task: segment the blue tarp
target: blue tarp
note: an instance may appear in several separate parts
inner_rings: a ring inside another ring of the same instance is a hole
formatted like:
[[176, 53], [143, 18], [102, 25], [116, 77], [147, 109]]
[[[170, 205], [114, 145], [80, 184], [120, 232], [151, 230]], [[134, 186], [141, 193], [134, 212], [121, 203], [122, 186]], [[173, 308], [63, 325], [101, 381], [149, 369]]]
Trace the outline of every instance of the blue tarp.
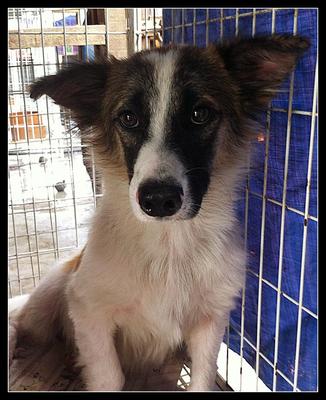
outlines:
[[[298, 305], [300, 284], [301, 262], [303, 245], [304, 217], [306, 193], [309, 147], [312, 116], [293, 112], [291, 119], [291, 134], [287, 182], [286, 203], [289, 208], [285, 210], [284, 233], [284, 243], [282, 259], [282, 292], [280, 306], [280, 325], [277, 368], [290, 382], [294, 381], [295, 361], [298, 315]], [[254, 273], [259, 273], [261, 233], [265, 141], [253, 143], [252, 167], [249, 182], [248, 235], [247, 245], [249, 257], [246, 290], [244, 324], [245, 337], [256, 347], [257, 341], [258, 279]], [[267, 198], [282, 203], [288, 113], [279, 109], [288, 110], [289, 91], [279, 94], [272, 102], [267, 184]], [[299, 62], [295, 72], [293, 102], [293, 110], [311, 113], [312, 109], [317, 49], [317, 9], [306, 8], [298, 10], [297, 32], [310, 38], [313, 45]], [[317, 319], [303, 309], [302, 317], [298, 381], [298, 388], [303, 391], [317, 391]], [[282, 207], [273, 201], [266, 201], [263, 264], [263, 279], [277, 287], [278, 280], [281, 222]], [[317, 315], [317, 221], [309, 217], [307, 228], [303, 306]], [[260, 352], [274, 365], [274, 359], [277, 291], [263, 281], [262, 288]], [[315, 127], [309, 210], [309, 216], [317, 217], [317, 122]], [[241, 301], [231, 316], [229, 343], [232, 350], [240, 354]], [[193, 44], [193, 19], [196, 11], [196, 22], [206, 21], [206, 9], [186, 9], [184, 13], [185, 24], [192, 24], [184, 27], [184, 42]], [[293, 32], [294, 9], [282, 9], [275, 12], [275, 33]], [[256, 34], [270, 34], [272, 27], [272, 13], [270, 8], [268, 12], [256, 15]], [[252, 14], [241, 18], [241, 14], [252, 12], [252, 9], [239, 9], [238, 30], [240, 36], [251, 36], [253, 19]], [[173, 10], [163, 9], [163, 28], [174, 26], [182, 24], [182, 9]], [[272, 389], [274, 369], [260, 356], [259, 376], [270, 389]], [[220, 21], [211, 21], [208, 26], [208, 42], [220, 41]], [[235, 37], [236, 27], [235, 17], [223, 20], [223, 38]], [[195, 40], [197, 46], [206, 46], [206, 23], [196, 25]], [[244, 340], [244, 357], [255, 369], [256, 351]], [[292, 386], [278, 373], [276, 391], [293, 391]], [[245, 209], [245, 194], [238, 204], [238, 216], [244, 227]], [[182, 27], [173, 30], [173, 43], [180, 43], [182, 39]], [[209, 19], [221, 18], [221, 9], [209, 9]], [[172, 29], [164, 29], [164, 43], [171, 43]], [[235, 16], [236, 9], [223, 9], [224, 16]], [[283, 84], [283, 89], [289, 89], [289, 79]], [[289, 300], [286, 295], [295, 301]]]

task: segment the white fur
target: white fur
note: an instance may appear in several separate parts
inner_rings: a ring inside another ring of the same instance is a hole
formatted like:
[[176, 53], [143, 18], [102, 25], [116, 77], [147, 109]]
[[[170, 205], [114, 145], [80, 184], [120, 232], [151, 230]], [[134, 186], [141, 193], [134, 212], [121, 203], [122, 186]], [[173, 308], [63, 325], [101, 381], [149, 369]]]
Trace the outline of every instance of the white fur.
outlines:
[[[193, 362], [191, 390], [210, 390], [216, 370], [216, 358], [229, 313], [234, 305], [234, 299], [243, 285], [245, 260], [244, 252], [233, 234], [235, 222], [231, 202], [232, 192], [217, 176], [213, 181], [204, 199], [202, 209], [195, 220], [143, 223], [135, 217], [129, 204], [128, 189], [108, 175], [106, 185], [111, 197], [104, 197], [94, 219], [88, 242], [80, 266], [76, 272], [68, 274], [59, 268], [54, 270], [39, 286], [21, 313], [21, 328], [35, 333], [39, 341], [41, 332], [47, 340], [54, 325], [48, 322], [49, 314], [57, 313], [53, 296], [63, 299], [67, 296], [69, 313], [74, 325], [75, 339], [80, 352], [80, 364], [85, 365], [84, 374], [89, 390], [121, 390], [124, 380], [117, 354], [118, 350], [121, 363], [124, 367], [135, 360], [139, 362], [152, 361], [160, 364], [170, 349], [176, 349], [185, 339]], [[124, 336], [117, 350], [113, 344], [113, 334], [118, 327], [123, 330]], [[60, 302], [59, 306], [62, 320], [66, 321], [65, 309]], [[66, 329], [68, 336], [71, 331], [68, 322]], [[205, 324], [208, 317], [210, 323]]]
[[146, 58], [154, 65], [154, 79], [156, 84], [157, 96], [151, 100], [150, 106], [151, 110], [151, 120], [149, 128], [149, 139], [140, 151], [134, 169], [134, 174], [130, 184], [130, 199], [133, 210], [136, 216], [142, 221], [151, 221], [156, 219], [142, 212], [137, 199], [137, 192], [140, 184], [150, 179], [157, 179], [172, 178], [179, 183], [183, 190], [184, 196], [184, 202], [182, 207], [176, 214], [171, 217], [165, 217], [166, 220], [173, 220], [183, 218], [186, 212], [189, 188], [185, 176], [185, 170], [183, 165], [178, 158], [176, 154], [166, 149], [164, 144], [165, 134], [167, 132], [166, 125], [167, 115], [171, 106], [171, 95], [173, 91], [173, 77], [177, 60], [177, 52], [172, 51], [164, 55], [157, 53], [149, 53]]
[[[123, 365], [133, 362], [133, 353], [123, 354], [131, 347], [140, 361], [151, 360], [161, 363], [169, 350], [174, 349], [185, 339], [194, 344], [189, 349], [194, 362], [192, 377], [194, 384], [192, 390], [209, 390], [212, 384], [212, 378], [216, 371], [216, 357], [224, 331], [229, 312], [233, 307], [235, 298], [243, 284], [245, 257], [240, 244], [233, 235], [234, 217], [231, 202], [231, 194], [216, 178], [204, 200], [202, 210], [196, 219], [187, 221], [143, 223], [136, 218], [128, 204], [128, 191], [112, 177], [108, 177], [106, 184], [111, 194], [110, 199], [104, 198], [95, 218], [83, 259], [78, 271], [70, 277], [67, 289], [71, 313], [75, 328], [85, 339], [77, 343], [83, 356], [83, 362], [91, 368], [97, 364], [97, 380], [88, 387], [95, 389], [116, 389], [116, 377], [111, 375], [107, 367], [108, 353], [121, 383], [120, 369], [116, 366], [116, 355], [109, 336], [111, 324], [124, 330], [125, 337], [119, 350]], [[107, 325], [108, 340], [105, 345], [101, 331]], [[212, 323], [197, 330], [208, 316]], [[95, 316], [98, 325], [92, 322]], [[102, 351], [97, 350], [100, 342]]]
[[[242, 164], [242, 160], [235, 160], [232, 168], [216, 168], [199, 214], [192, 220], [175, 220], [145, 223], [136, 201], [136, 192], [141, 181], [157, 174], [172, 174], [183, 185], [185, 198], [187, 194], [183, 168], [177, 158], [162, 148], [160, 136], [164, 130], [164, 116], [167, 111], [169, 94], [172, 89], [170, 83], [174, 64], [172, 55], [165, 64], [162, 56], [162, 74], [158, 74], [159, 104], [153, 111], [155, 117], [152, 127], [153, 138], [140, 152], [135, 167], [135, 174], [130, 186], [107, 171], [103, 174], [105, 193], [96, 212], [81, 263], [77, 271], [68, 273], [61, 268], [56, 269], [40, 284], [20, 314], [19, 326], [22, 331], [32, 331], [39, 340], [49, 340], [50, 333], [58, 329], [58, 321], [64, 325], [65, 334], [75, 339], [80, 355], [80, 362], [84, 366], [84, 375], [89, 390], [121, 390], [124, 382], [123, 370], [136, 363], [141, 366], [147, 363], [162, 363], [169, 351], [174, 350], [185, 341], [193, 363], [191, 390], [210, 390], [216, 371], [216, 359], [229, 314], [244, 282], [245, 266], [245, 255], [239, 238], [233, 208], [234, 191]], [[73, 321], [74, 335], [69, 322]]]
[[163, 55], [159, 53], [148, 53], [147, 58], [154, 66], [154, 80], [156, 85], [158, 96], [151, 105], [151, 125], [149, 129], [150, 134], [158, 146], [164, 141], [164, 136], [167, 112], [168, 113], [171, 101], [171, 94], [173, 90], [173, 78], [178, 57], [178, 53], [173, 50]]

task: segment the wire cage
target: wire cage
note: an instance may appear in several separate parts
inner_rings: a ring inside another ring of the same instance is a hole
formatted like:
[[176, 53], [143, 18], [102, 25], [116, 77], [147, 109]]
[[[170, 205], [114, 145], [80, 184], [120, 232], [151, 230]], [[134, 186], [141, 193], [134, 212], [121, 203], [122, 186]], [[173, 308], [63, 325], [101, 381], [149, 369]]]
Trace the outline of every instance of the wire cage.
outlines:
[[[86, 242], [89, 220], [102, 194], [100, 178], [91, 151], [82, 140], [67, 111], [45, 96], [34, 103], [28, 96], [28, 85], [39, 77], [52, 74], [74, 59], [88, 60], [109, 53], [119, 58], [126, 57], [134, 52], [171, 43], [188, 43], [200, 46], [234, 37], [287, 32], [304, 34], [311, 38], [312, 45], [267, 112], [262, 133], [252, 145], [254, 155], [248, 162], [248, 173], [239, 207], [239, 218], [243, 223], [245, 243], [249, 258], [246, 288], [236, 310], [232, 313], [217, 363], [219, 385], [223, 390], [252, 391], [317, 391], [317, 329], [318, 317], [317, 294], [317, 89], [318, 85], [317, 36], [317, 9], [239, 8], [198, 9], [48, 8], [10, 8], [8, 12], [9, 41], [8, 60], [8, 138], [9, 156], [8, 195], [9, 257], [8, 290], [9, 297], [30, 293], [41, 278], [55, 262]], [[178, 382], [181, 388], [186, 388], [190, 380], [190, 366], [185, 365]]]

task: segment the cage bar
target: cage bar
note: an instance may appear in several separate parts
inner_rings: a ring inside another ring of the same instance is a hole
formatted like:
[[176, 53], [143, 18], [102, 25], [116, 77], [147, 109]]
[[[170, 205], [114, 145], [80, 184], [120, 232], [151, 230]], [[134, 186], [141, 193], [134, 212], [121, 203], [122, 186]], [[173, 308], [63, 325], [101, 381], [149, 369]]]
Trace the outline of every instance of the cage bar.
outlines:
[[[18, 9], [16, 9], [17, 21], [19, 40], [19, 50], [20, 68], [22, 87], [24, 90], [25, 86], [23, 68], [22, 60], [23, 60], [22, 54], [21, 41], [19, 33], [20, 33], [20, 25]], [[26, 133], [27, 143], [29, 144], [28, 124], [28, 120], [26, 102], [25, 92], [23, 90], [23, 97], [24, 121]], [[38, 250], [38, 240], [37, 229], [36, 218], [34, 198], [33, 187], [33, 183], [32, 185], [32, 192], [33, 210], [34, 210], [33, 214], [33, 218], [35, 233], [35, 239], [36, 247]], [[39, 278], [40, 276], [40, 264], [39, 257], [37, 254], [37, 262], [39, 274]], [[32, 173], [30, 153], [29, 154], [29, 165], [31, 177], [32, 179]]]
[[293, 390], [296, 391], [298, 388], [298, 377], [300, 353], [301, 333], [302, 320], [303, 302], [303, 296], [306, 260], [307, 237], [308, 229], [308, 215], [310, 203], [310, 191], [311, 183], [312, 165], [314, 142], [316, 118], [314, 114], [316, 110], [317, 104], [318, 80], [318, 57], [317, 57], [315, 70], [314, 89], [313, 102], [312, 106], [311, 127], [310, 133], [309, 154], [307, 177], [307, 181], [305, 205], [305, 214], [303, 228], [302, 253], [301, 258], [300, 284], [299, 291], [298, 317], [295, 359], [294, 380]]
[[[49, 113], [49, 101], [48, 96], [45, 97], [46, 107], [46, 118], [49, 135], [48, 134], [49, 143], [49, 147], [51, 163], [53, 163], [53, 157], [52, 142], [50, 133], [51, 131]], [[43, 73], [45, 77], [46, 71], [45, 64], [46, 66], [44, 39], [43, 20], [42, 11], [43, 10], [39, 9], [40, 20], [41, 38], [42, 59], [43, 61]], [[56, 213], [54, 214], [55, 224], [55, 237], [52, 233], [52, 237], [54, 252], [54, 254], [57, 260], [59, 258], [58, 245], [57, 225], [56, 220]], [[51, 228], [53, 231], [52, 212], [50, 211], [49, 213]], [[48, 200], [49, 198], [49, 192], [47, 191]], [[37, 110], [38, 108], [38, 101], [37, 103]], [[43, 141], [42, 146], [43, 148]], [[50, 201], [49, 206], [50, 208]], [[35, 205], [35, 199], [34, 202]]]
[[[276, 372], [278, 357], [279, 332], [280, 328], [280, 311], [281, 295], [282, 283], [283, 265], [284, 243], [285, 218], [286, 210], [287, 176], [288, 178], [288, 165], [290, 145], [291, 129], [292, 107], [293, 98], [294, 82], [294, 73], [291, 74], [290, 83], [289, 98], [287, 127], [285, 152], [284, 175], [282, 205], [282, 207], [280, 237], [279, 263], [278, 268], [278, 282], [276, 315], [275, 334], [274, 361], [274, 369], [273, 390], [276, 390], [277, 380], [277, 376]], [[293, 33], [296, 34], [297, 25], [298, 9], [295, 9], [294, 18], [294, 29]]]

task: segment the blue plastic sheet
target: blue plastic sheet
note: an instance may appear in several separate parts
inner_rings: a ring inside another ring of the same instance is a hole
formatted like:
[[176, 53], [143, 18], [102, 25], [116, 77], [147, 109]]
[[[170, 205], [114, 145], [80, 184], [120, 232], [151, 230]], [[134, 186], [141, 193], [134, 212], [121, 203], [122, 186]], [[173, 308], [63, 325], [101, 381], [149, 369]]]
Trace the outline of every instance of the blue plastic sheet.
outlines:
[[[285, 212], [284, 227], [284, 239], [282, 259], [282, 279], [281, 290], [280, 313], [279, 336], [277, 368], [290, 382], [294, 382], [298, 315], [298, 306], [302, 258], [304, 221], [308, 164], [312, 117], [294, 112], [291, 117], [291, 132], [288, 165], [286, 203], [288, 207]], [[249, 258], [246, 288], [244, 322], [244, 337], [256, 347], [257, 343], [258, 279], [261, 246], [262, 198], [264, 178], [264, 157], [266, 141], [253, 143], [253, 147], [249, 185], [248, 231], [247, 244]], [[288, 120], [289, 90], [289, 78], [281, 87], [288, 90], [279, 94], [272, 103], [267, 182], [267, 198], [282, 203], [284, 179], [285, 150]], [[317, 49], [317, 9], [298, 9], [297, 32], [310, 38], [312, 46], [299, 62], [294, 74], [294, 86], [292, 110], [311, 113], [313, 101], [315, 72]], [[317, 391], [317, 319], [303, 309], [301, 323], [300, 350], [298, 374], [298, 388], [303, 391]], [[282, 218], [282, 209], [280, 205], [269, 200], [266, 202], [265, 219], [263, 265], [262, 277], [276, 288], [278, 284], [280, 241]], [[277, 292], [272, 286], [263, 282], [262, 287], [260, 329], [260, 351], [274, 366], [275, 356], [274, 352], [275, 346]], [[317, 315], [317, 223], [314, 219], [308, 218], [306, 246], [303, 300], [303, 307]], [[197, 46], [206, 46], [206, 9], [184, 9], [184, 24], [205, 21], [193, 30], [193, 25], [184, 27], [184, 43], [194, 44], [194, 35]], [[175, 27], [182, 24], [182, 9], [174, 9], [163, 9], [164, 43], [180, 43], [182, 39], [182, 27]], [[315, 125], [309, 211], [310, 216], [317, 218], [317, 124]], [[241, 300], [231, 316], [230, 321], [229, 343], [232, 350], [240, 354], [241, 308]], [[275, 12], [275, 33], [292, 33], [294, 28], [294, 9], [282, 9]], [[255, 34], [270, 34], [272, 30], [272, 9], [264, 9], [268, 12], [256, 14], [255, 27]], [[239, 9], [238, 32], [239, 36], [252, 36], [253, 15], [240, 15], [252, 13], [252, 9]], [[274, 368], [260, 356], [259, 367], [259, 376], [271, 390], [273, 386]], [[220, 20], [208, 22], [208, 42], [216, 42], [220, 41], [221, 29]], [[236, 28], [236, 18], [223, 19], [223, 38], [231, 38], [235, 36]], [[217, 19], [221, 17], [235, 17], [236, 9], [208, 9], [208, 19]], [[244, 357], [254, 369], [256, 364], [256, 350], [244, 341]], [[278, 373], [276, 379], [276, 391], [292, 391], [293, 387]], [[245, 211], [245, 193], [238, 204], [238, 216], [244, 227]], [[175, 28], [171, 31], [172, 21]]]

